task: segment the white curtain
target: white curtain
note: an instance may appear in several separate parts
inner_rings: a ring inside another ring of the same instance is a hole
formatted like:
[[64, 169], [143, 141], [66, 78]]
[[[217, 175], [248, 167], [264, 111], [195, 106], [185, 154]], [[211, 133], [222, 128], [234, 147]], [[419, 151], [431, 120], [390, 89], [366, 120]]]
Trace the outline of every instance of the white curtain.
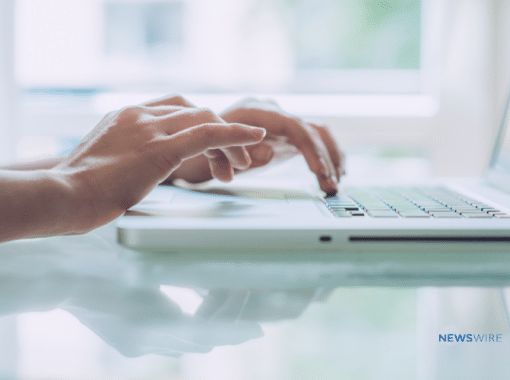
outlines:
[[502, 37], [502, 26], [509, 23], [505, 19], [503, 10], [510, 1], [504, 0], [448, 0], [443, 2], [443, 25], [441, 99], [441, 111], [432, 121], [429, 139], [429, 152], [434, 164], [436, 174], [447, 175], [477, 176], [482, 174], [490, 155], [503, 99], [508, 89], [508, 70], [502, 69], [498, 49], [508, 49], [508, 41]]

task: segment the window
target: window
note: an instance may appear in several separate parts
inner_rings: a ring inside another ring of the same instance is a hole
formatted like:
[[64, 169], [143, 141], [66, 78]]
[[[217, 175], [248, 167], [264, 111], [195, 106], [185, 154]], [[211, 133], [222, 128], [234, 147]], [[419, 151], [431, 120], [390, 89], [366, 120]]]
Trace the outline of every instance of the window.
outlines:
[[431, 9], [437, 0], [278, 0], [266, 1], [244, 0], [168, 0], [164, 1], [124, 0], [17, 0], [17, 78], [24, 88], [86, 88], [167, 91], [203, 93], [253, 93], [320, 94], [385, 93], [412, 94], [431, 93], [432, 89], [424, 87], [435, 77], [429, 59], [437, 54], [429, 43], [434, 15]]
[[105, 17], [104, 52], [107, 57], [119, 56], [127, 60], [139, 57], [149, 57], [155, 60], [179, 55], [183, 44], [183, 23], [182, 2], [178, 1], [166, 2], [132, 2], [108, 1], [104, 5], [104, 13]]
[[60, 153], [68, 150], [68, 143], [85, 134], [108, 111], [167, 93], [181, 93], [195, 103], [219, 111], [245, 95], [272, 96], [289, 112], [304, 116], [431, 116], [438, 111], [439, 65], [438, 52], [440, 45], [440, 0], [94, 0], [11, 0], [15, 5], [15, 79], [22, 91], [21, 110], [17, 132], [18, 148], [30, 146], [44, 136], [50, 136], [45, 150]]

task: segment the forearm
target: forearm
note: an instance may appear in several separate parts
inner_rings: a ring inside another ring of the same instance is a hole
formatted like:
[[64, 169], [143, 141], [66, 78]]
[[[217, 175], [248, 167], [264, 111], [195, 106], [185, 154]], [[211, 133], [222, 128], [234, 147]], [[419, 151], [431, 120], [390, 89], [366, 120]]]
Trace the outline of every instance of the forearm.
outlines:
[[0, 242], [9, 240], [67, 234], [79, 232], [77, 227], [78, 223], [79, 211], [74, 200], [71, 189], [64, 176], [60, 176], [57, 172], [47, 170], [31, 171], [16, 171], [2, 170], [0, 174]]
[[54, 167], [62, 161], [65, 157], [51, 157], [53, 158], [48, 158], [35, 161], [17, 163], [1, 168], [3, 170], [35, 170], [50, 169]]

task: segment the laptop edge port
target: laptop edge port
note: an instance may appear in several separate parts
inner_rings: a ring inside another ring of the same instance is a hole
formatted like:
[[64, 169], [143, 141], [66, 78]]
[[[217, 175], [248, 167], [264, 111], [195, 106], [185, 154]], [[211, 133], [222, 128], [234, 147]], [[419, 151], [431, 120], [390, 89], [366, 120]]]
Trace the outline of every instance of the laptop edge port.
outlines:
[[332, 241], [332, 237], [328, 235], [323, 235], [319, 237], [319, 241], [322, 243], [330, 243]]

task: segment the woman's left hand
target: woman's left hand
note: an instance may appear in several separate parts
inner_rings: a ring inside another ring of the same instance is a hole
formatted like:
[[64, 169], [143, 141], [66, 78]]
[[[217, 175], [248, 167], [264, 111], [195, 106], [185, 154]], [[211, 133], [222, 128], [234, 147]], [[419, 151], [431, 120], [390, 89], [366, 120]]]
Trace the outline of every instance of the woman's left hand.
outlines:
[[252, 161], [250, 168], [260, 167], [271, 162], [279, 162], [299, 153], [303, 155], [311, 171], [316, 175], [321, 189], [328, 194], [333, 194], [337, 192], [337, 186], [339, 179], [345, 172], [343, 166], [344, 156], [326, 127], [319, 126], [305, 121], [284, 111], [272, 100], [260, 100], [249, 98], [237, 103], [223, 112], [219, 116], [227, 122], [241, 123], [266, 128], [266, 135], [263, 141], [257, 144], [247, 147]]

